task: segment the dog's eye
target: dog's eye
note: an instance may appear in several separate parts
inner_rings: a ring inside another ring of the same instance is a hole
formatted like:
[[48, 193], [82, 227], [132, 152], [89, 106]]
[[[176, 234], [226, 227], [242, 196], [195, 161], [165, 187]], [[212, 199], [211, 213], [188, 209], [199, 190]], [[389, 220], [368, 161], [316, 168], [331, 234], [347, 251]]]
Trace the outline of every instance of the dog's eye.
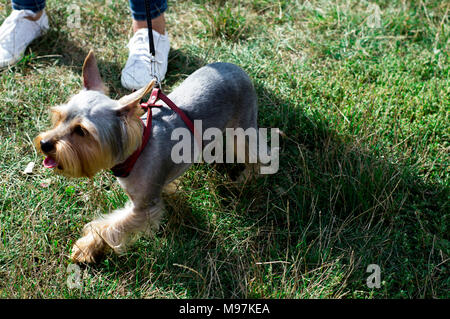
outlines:
[[73, 132], [78, 135], [82, 137], [86, 136], [87, 135], [87, 131], [82, 127], [80, 125], [76, 125], [73, 131]]

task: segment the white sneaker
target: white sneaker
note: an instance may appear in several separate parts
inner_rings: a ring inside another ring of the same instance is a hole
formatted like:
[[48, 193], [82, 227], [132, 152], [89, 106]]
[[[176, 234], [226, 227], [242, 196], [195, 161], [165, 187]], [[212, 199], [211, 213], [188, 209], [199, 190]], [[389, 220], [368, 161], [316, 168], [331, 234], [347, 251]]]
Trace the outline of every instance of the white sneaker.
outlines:
[[156, 55], [154, 65], [153, 75], [152, 72], [152, 58], [149, 51], [149, 46], [148, 29], [144, 28], [137, 31], [130, 40], [128, 44], [129, 52], [129, 56], [121, 76], [121, 82], [124, 87], [131, 90], [135, 89], [136, 90], [141, 88], [148, 84], [155, 77], [161, 82], [164, 78], [167, 70], [168, 60], [168, 56], [170, 48], [170, 42], [167, 33], [163, 36], [154, 30], [152, 30]]
[[35, 39], [44, 33], [49, 27], [47, 14], [46, 16], [45, 10], [38, 21], [31, 21], [25, 17], [36, 15], [33, 11], [27, 10], [13, 10], [0, 27], [0, 67], [4, 67], [15, 63], [22, 58], [24, 52], [28, 45]]

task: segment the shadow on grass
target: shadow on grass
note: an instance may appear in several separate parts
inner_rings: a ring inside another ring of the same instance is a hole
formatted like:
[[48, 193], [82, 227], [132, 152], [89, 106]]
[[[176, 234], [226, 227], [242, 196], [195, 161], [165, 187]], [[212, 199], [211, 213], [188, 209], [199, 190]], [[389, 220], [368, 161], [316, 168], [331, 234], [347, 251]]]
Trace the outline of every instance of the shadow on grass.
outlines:
[[[81, 47], [74, 41], [70, 37], [68, 33], [55, 29], [50, 29], [42, 38], [32, 43], [26, 53], [32, 52], [41, 60], [47, 59], [47, 63], [52, 63], [56, 58], [57, 64], [67, 66], [71, 68], [81, 76], [84, 60], [89, 52], [90, 48]], [[166, 77], [163, 83], [163, 89], [168, 89], [177, 82], [186, 77], [198, 68], [206, 63], [200, 59], [186, 55], [182, 50], [172, 49], [169, 54], [169, 69]], [[122, 87], [120, 80], [122, 70], [124, 65], [110, 61], [107, 61], [97, 53], [96, 58], [101, 75], [105, 83], [110, 90], [110, 96], [115, 97], [120, 97], [130, 93], [130, 91]]]
[[[236, 169], [220, 165], [196, 166], [180, 193], [167, 197], [168, 217], [162, 230], [152, 239], [140, 240], [126, 256], [108, 256], [110, 261], [93, 266], [96, 271], [105, 272], [116, 278], [127, 278], [127, 288], [137, 297], [147, 295], [141, 288], [150, 282], [160, 289], [165, 289], [194, 298], [209, 297], [235, 298], [256, 297], [367, 297], [373, 292], [366, 287], [366, 266], [377, 263], [381, 268], [383, 284], [381, 289], [373, 291], [376, 297], [443, 297], [448, 243], [448, 190], [443, 185], [427, 183], [412, 169], [391, 163], [383, 155], [342, 137], [330, 128], [323, 116], [317, 113], [306, 113], [306, 107], [297, 101], [287, 100], [257, 81], [255, 85], [259, 98], [259, 127], [278, 127], [288, 136], [281, 139], [280, 169], [277, 174], [263, 177], [254, 182], [236, 186], [227, 178]], [[63, 33], [51, 30], [45, 37], [30, 48], [40, 56], [59, 55], [58, 63], [74, 67], [79, 73], [88, 50], [79, 47]], [[206, 63], [200, 59], [187, 55], [181, 50], [172, 50], [169, 57], [169, 71], [163, 86], [166, 90]], [[123, 66], [103, 60], [97, 56], [101, 73], [113, 94], [119, 96], [130, 93], [120, 86], [120, 73]], [[207, 201], [214, 204], [213, 208], [204, 207], [205, 181], [212, 188], [205, 193], [214, 194]]]
[[[85, 59], [91, 47], [80, 47], [76, 41], [73, 41], [68, 33], [55, 29], [50, 29], [42, 38], [32, 43], [30, 50], [42, 60], [46, 59], [48, 63], [53, 63], [56, 59], [56, 64], [67, 66], [80, 75], [80, 80], [82, 75], [82, 67]], [[123, 66], [111, 61], [106, 61], [94, 48], [94, 52], [102, 78], [110, 91], [109, 93], [111, 97], [118, 97], [131, 93], [121, 86], [120, 79], [121, 73]]]

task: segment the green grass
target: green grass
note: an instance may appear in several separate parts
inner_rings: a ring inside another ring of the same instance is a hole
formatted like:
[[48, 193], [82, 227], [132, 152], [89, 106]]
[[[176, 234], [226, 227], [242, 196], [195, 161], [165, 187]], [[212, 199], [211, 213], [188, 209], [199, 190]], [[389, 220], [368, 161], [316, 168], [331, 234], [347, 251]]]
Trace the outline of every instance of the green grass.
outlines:
[[[128, 198], [108, 172], [97, 175], [92, 181], [55, 176], [40, 166], [41, 159], [32, 146], [33, 137], [49, 126], [49, 107], [63, 102], [80, 89], [81, 64], [90, 47], [95, 49], [101, 71], [114, 99], [129, 93], [120, 86], [120, 72], [127, 58], [126, 43], [131, 35], [130, 20], [126, 1], [114, 1], [107, 7], [104, 1], [81, 2], [81, 29], [71, 30], [67, 27], [68, 12], [64, 2], [49, 0], [51, 32], [31, 45], [22, 61], [13, 67], [0, 72], [0, 298], [322, 298], [449, 298], [449, 197], [450, 99], [449, 54], [449, 4], [444, 1], [377, 1], [381, 15], [377, 25], [372, 2], [256, 0], [236, 1], [170, 1], [166, 16], [171, 42], [168, 73], [164, 85], [168, 92], [196, 69], [212, 61], [234, 62], [245, 69], [253, 80], [259, 97], [259, 122], [261, 127], [279, 127], [287, 136], [281, 139], [280, 169], [277, 174], [260, 178], [257, 182], [235, 186], [230, 177], [236, 168], [223, 165], [196, 165], [183, 176], [179, 193], [166, 197], [167, 213], [160, 231], [152, 238], [142, 238], [123, 256], [109, 255], [101, 263], [82, 267], [82, 289], [69, 289], [66, 283], [70, 251], [84, 224], [101, 214], [122, 206]], [[368, 289], [366, 268], [370, 263], [381, 266], [381, 288]], [[9, 1], [1, 0], [0, 22], [10, 13]], [[36, 162], [35, 174], [27, 176], [21, 173], [30, 161]]]

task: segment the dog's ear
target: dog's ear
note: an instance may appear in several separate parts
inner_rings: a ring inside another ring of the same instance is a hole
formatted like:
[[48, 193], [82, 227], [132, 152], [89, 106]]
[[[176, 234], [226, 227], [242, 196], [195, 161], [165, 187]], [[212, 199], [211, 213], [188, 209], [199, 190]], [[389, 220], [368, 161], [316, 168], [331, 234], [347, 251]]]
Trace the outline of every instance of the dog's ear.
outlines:
[[139, 112], [141, 108], [140, 107], [140, 100], [147, 94], [152, 90], [157, 80], [153, 79], [153, 80], [149, 82], [146, 86], [128, 95], [124, 96], [118, 100], [120, 107], [117, 111], [120, 116], [127, 115], [133, 115]]
[[94, 54], [92, 49], [90, 50], [84, 62], [82, 70], [83, 84], [84, 88], [88, 90], [92, 90], [99, 91], [103, 93], [107, 93], [107, 89], [102, 80], [100, 74]]

